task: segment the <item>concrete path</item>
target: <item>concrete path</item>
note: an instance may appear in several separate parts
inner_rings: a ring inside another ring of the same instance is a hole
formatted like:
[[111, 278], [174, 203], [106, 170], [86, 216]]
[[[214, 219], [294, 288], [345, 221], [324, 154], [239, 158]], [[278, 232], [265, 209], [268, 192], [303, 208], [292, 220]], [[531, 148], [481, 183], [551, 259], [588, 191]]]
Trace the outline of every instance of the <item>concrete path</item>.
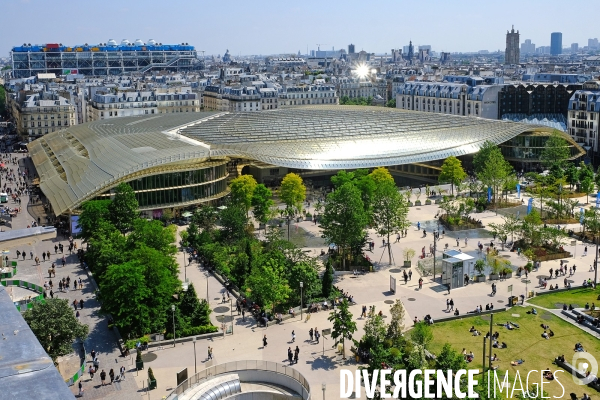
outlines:
[[[53, 292], [55, 297], [67, 299], [70, 305], [75, 300], [84, 300], [84, 308], [79, 310], [81, 322], [89, 326], [89, 335], [84, 344], [88, 354], [86, 362], [87, 367], [91, 362], [89, 354], [93, 348], [99, 355], [100, 367], [108, 373], [111, 368], [117, 373], [122, 364], [128, 369], [127, 379], [123, 382], [105, 386], [101, 386], [99, 374], [94, 375], [93, 381], [86, 372], [82, 382], [85, 390], [85, 398], [92, 399], [133, 399], [140, 398], [139, 390], [133, 378], [129, 378], [132, 369], [131, 360], [122, 358], [117, 346], [117, 339], [114, 331], [109, 331], [107, 327], [107, 318], [99, 314], [100, 305], [96, 300], [94, 294], [96, 288], [87, 272], [80, 267], [75, 254], [68, 254], [68, 239], [59, 235], [54, 241], [37, 241], [33, 238], [27, 246], [19, 246], [18, 250], [27, 253], [26, 260], [20, 258], [18, 262], [18, 271], [16, 278], [41, 285], [52, 280], [54, 288]], [[5, 227], [4, 230], [25, 228], [39, 217], [43, 225], [45, 221], [42, 204], [38, 203], [29, 206], [29, 196], [24, 194], [21, 198], [22, 213], [12, 221], [12, 227]], [[58, 281], [64, 277], [70, 277], [72, 282], [81, 278], [83, 285], [83, 289], [72, 290], [60, 292], [58, 288]], [[20, 153], [11, 155], [19, 158], [19, 167], [23, 169], [27, 166], [30, 170], [30, 177], [33, 176], [32, 164], [28, 156]], [[54, 246], [61, 242], [65, 247], [66, 266], [62, 267], [62, 256], [61, 252], [55, 253]], [[47, 271], [52, 262], [56, 263], [56, 277], [49, 278]], [[64, 368], [73, 369], [73, 363], [77, 364], [79, 357], [74, 356]], [[37, 267], [29, 255], [30, 250], [41, 259]], [[49, 250], [51, 254], [50, 260], [42, 261], [41, 253]], [[10, 259], [15, 260], [17, 248], [8, 248]], [[71, 387], [73, 394], [78, 393], [77, 384]], [[8, 206], [13, 207], [18, 206], [10, 200]], [[9, 168], [16, 169], [16, 165], [10, 164]], [[81, 245], [80, 241], [76, 239], [77, 245]]]

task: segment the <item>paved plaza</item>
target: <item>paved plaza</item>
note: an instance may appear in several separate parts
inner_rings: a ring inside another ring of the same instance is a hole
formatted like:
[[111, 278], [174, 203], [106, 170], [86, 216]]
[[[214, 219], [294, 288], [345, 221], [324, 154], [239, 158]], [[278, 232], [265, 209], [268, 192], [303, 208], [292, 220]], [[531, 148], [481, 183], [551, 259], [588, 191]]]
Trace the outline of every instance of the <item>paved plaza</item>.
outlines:
[[[509, 295], [508, 286], [513, 285], [512, 295], [519, 296], [529, 290], [539, 291], [537, 275], [547, 275], [550, 268], [557, 269], [560, 260], [543, 262], [540, 270], [529, 274], [530, 283], [525, 284], [525, 279], [515, 277], [497, 282], [497, 294], [491, 297], [491, 281], [470, 284], [466, 287], [451, 290], [450, 296], [438, 280], [424, 278], [423, 289], [418, 289], [419, 272], [416, 267], [421, 248], [433, 244], [431, 229], [438, 226], [434, 221], [439, 208], [436, 204], [410, 208], [408, 217], [412, 224], [407, 236], [391, 244], [395, 265], [389, 265], [382, 239], [371, 230], [368, 236], [376, 242], [375, 251], [366, 253], [376, 264], [376, 272], [355, 277], [351, 274], [336, 277], [336, 286], [352, 295], [357, 303], [350, 308], [356, 319], [358, 330], [355, 335], [357, 339], [362, 337], [365, 320], [360, 317], [362, 305], [375, 306], [377, 311], [381, 310], [389, 321], [389, 308], [395, 299], [401, 299], [406, 310], [405, 327], [409, 329], [414, 318], [422, 319], [428, 313], [435, 319], [450, 315], [446, 311], [446, 299], [450, 297], [463, 315], [481, 305], [493, 303], [495, 308], [506, 307]], [[344, 368], [355, 370], [358, 365], [351, 357], [348, 344], [345, 361], [332, 347], [334, 341], [327, 339], [318, 343], [309, 341], [309, 328], [332, 328], [328, 320], [329, 312], [312, 313], [308, 322], [298, 316], [281, 324], [258, 328], [251, 318], [243, 319], [233, 310], [233, 335], [198, 341], [195, 346], [196, 365], [194, 365], [194, 344], [189, 342], [172, 345], [154, 351], [157, 357], [154, 361], [146, 363], [146, 367], [153, 367], [159, 388], [150, 396], [159, 398], [168, 394], [176, 385], [176, 373], [186, 367], [189, 375], [211, 365], [240, 360], [264, 360], [287, 364], [287, 348], [300, 346], [299, 364], [293, 365], [310, 381], [313, 397], [320, 399], [322, 384], [326, 384], [325, 399], [339, 399], [339, 371]], [[212, 310], [211, 318], [218, 327], [217, 315], [230, 317], [229, 303], [223, 305], [221, 294], [225, 289], [212, 275], [205, 273], [198, 264], [192, 263], [185, 272], [181, 268], [180, 277], [184, 281], [184, 275], [193, 283], [200, 298], [209, 298]], [[476, 257], [483, 257], [476, 252], [478, 240], [486, 245], [490, 243], [491, 235], [480, 230], [449, 233], [438, 241], [438, 257], [447, 242], [449, 249], [459, 249]], [[312, 222], [304, 221], [290, 226], [291, 236], [307, 235], [310, 245], [304, 249], [316, 256], [328, 247], [315, 244], [320, 236], [320, 228]], [[577, 286], [594, 273], [588, 271], [593, 261], [594, 250], [588, 249], [588, 256], [583, 256], [584, 244], [577, 242], [577, 259], [568, 259], [569, 265], [578, 265], [576, 274], [570, 278]], [[412, 260], [412, 279], [405, 285], [402, 279], [403, 263], [402, 250], [406, 247], [414, 248], [418, 254]], [[487, 211], [472, 215], [486, 224], [502, 222], [502, 215]], [[516, 266], [524, 266], [528, 260], [514, 252], [500, 250], [500, 255]], [[390, 293], [390, 275], [397, 278], [397, 294]], [[140, 389], [145, 386], [146, 375], [142, 370], [136, 380]], [[429, 230], [426, 238], [416, 227], [418, 221]], [[207, 351], [209, 346], [213, 348], [213, 360], [208, 360]], [[263, 335], [267, 335], [268, 343], [266, 349], [262, 344]], [[563, 276], [548, 282], [562, 284]], [[574, 246], [565, 245], [565, 250], [575, 253]], [[181, 266], [184, 257], [180, 252], [177, 258]], [[291, 343], [292, 331], [296, 332], [296, 341]], [[568, 225], [567, 229], [579, 229], [579, 225]], [[456, 247], [456, 237], [461, 237], [460, 244]], [[464, 241], [465, 233], [469, 238], [466, 247]], [[308, 211], [315, 212], [312, 206]], [[525, 204], [529, 197], [524, 197]]]
[[[67, 238], [59, 236], [54, 240], [41, 242], [33, 240], [26, 246], [19, 246], [19, 250], [27, 253], [26, 261], [19, 261], [17, 278], [42, 285], [49, 280], [47, 270], [56, 261], [56, 278], [52, 278], [55, 296], [71, 301], [83, 299], [85, 304], [80, 319], [90, 327], [90, 335], [85, 342], [87, 353], [94, 349], [100, 354], [100, 368], [107, 372], [112, 368], [117, 372], [122, 364], [128, 368], [125, 381], [101, 387], [98, 375], [91, 379], [87, 373], [83, 379], [86, 399], [133, 399], [143, 397], [160, 399], [176, 387], [176, 373], [186, 367], [189, 375], [208, 366], [231, 361], [252, 359], [287, 363], [287, 348], [300, 347], [299, 363], [294, 366], [309, 380], [314, 398], [321, 398], [322, 383], [326, 384], [325, 399], [339, 399], [339, 370], [343, 368], [356, 369], [357, 364], [350, 356], [349, 343], [345, 360], [332, 348], [333, 342], [330, 338], [322, 338], [320, 343], [310, 342], [308, 332], [311, 327], [320, 329], [331, 328], [328, 311], [311, 314], [308, 322], [305, 315], [265, 328], [257, 328], [254, 320], [247, 316], [244, 320], [230, 309], [230, 302], [222, 303], [223, 286], [196, 263], [187, 266], [186, 254], [179, 252], [176, 257], [180, 267], [180, 280], [193, 283], [200, 298], [207, 298], [213, 311], [211, 318], [215, 325], [221, 326], [221, 321], [231, 324], [230, 317], [233, 313], [233, 334], [198, 341], [195, 346], [191, 341], [148, 350], [157, 358], [145, 362], [145, 370], [134, 372], [132, 357], [122, 358], [118, 349], [115, 331], [108, 331], [106, 317], [99, 315], [99, 305], [94, 296], [95, 288], [88, 272], [80, 268], [75, 255], [65, 254], [67, 262], [65, 268], [60, 261], [63, 255], [54, 251], [54, 245], [58, 243], [68, 244]], [[540, 270], [529, 275], [530, 283], [526, 284], [523, 279], [515, 277], [497, 282], [497, 295], [491, 297], [491, 282], [476, 283], [448, 292], [438, 281], [425, 277], [423, 288], [418, 290], [419, 273], [416, 267], [422, 246], [428, 250], [433, 241], [431, 234], [439, 208], [434, 204], [410, 208], [408, 217], [412, 224], [407, 236], [391, 244], [395, 265], [389, 265], [381, 237], [370, 231], [369, 236], [376, 244], [373, 253], [366, 252], [376, 265], [375, 272], [357, 276], [343, 275], [336, 277], [336, 285], [353, 296], [357, 304], [350, 307], [357, 323], [356, 339], [361, 336], [365, 320], [359, 316], [362, 305], [374, 306], [388, 318], [390, 304], [396, 299], [402, 300], [406, 311], [405, 326], [410, 328], [414, 317], [421, 319], [428, 313], [435, 319], [446, 316], [446, 299], [451, 298], [463, 315], [477, 306], [493, 303], [495, 308], [506, 306], [509, 294], [507, 286], [512, 285], [514, 295], [525, 294], [526, 289], [537, 291], [537, 275], [547, 275], [548, 269], [559, 267], [559, 260], [543, 262]], [[491, 239], [479, 230], [449, 234], [438, 242], [438, 257], [447, 242], [449, 249], [456, 249], [480, 258], [476, 247], [479, 240], [487, 246]], [[312, 222], [305, 221], [289, 226], [292, 234], [309, 236], [306, 249], [317, 256], [327, 247], [320, 243], [320, 228]], [[587, 255], [583, 256], [584, 245], [579, 241], [576, 252], [577, 257], [568, 260], [569, 266], [577, 264], [577, 273], [570, 279], [577, 285], [594, 274], [588, 271], [593, 262], [594, 250], [588, 249]], [[24, 207], [29, 201], [28, 196], [22, 196], [23, 211], [7, 229], [24, 228], [39, 217], [44, 220], [43, 208], [40, 203]], [[412, 279], [405, 285], [402, 279], [403, 250], [406, 246], [415, 249], [417, 254], [412, 261]], [[83, 290], [59, 292], [57, 288], [58, 280], [65, 276], [83, 281]], [[492, 222], [502, 223], [502, 216], [490, 211], [472, 215], [487, 225]], [[526, 258], [502, 249], [499, 254], [516, 266], [526, 265]], [[158, 384], [158, 389], [146, 393], [148, 367], [153, 368]], [[29, 255], [30, 250], [37, 255], [44, 251], [51, 251], [51, 259], [36, 265]], [[390, 292], [390, 276], [397, 277], [397, 293]], [[429, 231], [426, 237], [416, 227], [418, 221]], [[30, 166], [28, 158], [19, 157], [20, 166]], [[207, 349], [213, 347], [213, 361], [207, 360]], [[20, 289], [15, 289], [12, 294], [17, 298], [24, 295]], [[267, 335], [268, 345], [263, 348], [262, 335]], [[15, 259], [16, 248], [10, 250], [9, 258]], [[563, 284], [562, 277], [548, 281]], [[573, 246], [566, 245], [565, 250], [575, 253]], [[291, 343], [292, 331], [296, 332], [296, 341]], [[566, 228], [578, 230], [580, 225], [573, 225]], [[70, 364], [78, 364], [76, 354]], [[464, 243], [464, 234], [469, 236], [468, 244]], [[455, 238], [462, 237], [457, 248]], [[67, 359], [64, 368], [71, 368]], [[71, 388], [76, 394], [76, 385]], [[179, 232], [186, 227], [178, 227]], [[89, 366], [89, 354], [86, 361]]]

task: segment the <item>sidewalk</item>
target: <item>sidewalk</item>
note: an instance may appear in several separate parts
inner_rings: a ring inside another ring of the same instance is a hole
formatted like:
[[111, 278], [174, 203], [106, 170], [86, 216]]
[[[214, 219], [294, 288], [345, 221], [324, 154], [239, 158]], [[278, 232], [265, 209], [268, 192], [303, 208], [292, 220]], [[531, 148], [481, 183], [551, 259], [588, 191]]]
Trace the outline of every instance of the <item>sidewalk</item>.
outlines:
[[[18, 262], [18, 272], [15, 278], [42, 285], [47, 281], [53, 280], [55, 297], [66, 299], [70, 305], [75, 300], [84, 300], [84, 308], [79, 310], [81, 322], [89, 326], [89, 335], [84, 344], [88, 354], [86, 362], [86, 373], [82, 378], [83, 386], [85, 390], [85, 398], [92, 399], [133, 399], [140, 398], [137, 387], [129, 372], [133, 371], [131, 360], [120, 357], [120, 352], [118, 348], [115, 333], [107, 328], [107, 318], [99, 314], [100, 306], [94, 295], [95, 288], [87, 272], [80, 267], [76, 254], [68, 254], [68, 241], [58, 235], [56, 239], [49, 241], [31, 241], [28, 246], [19, 246], [19, 251], [26, 251], [27, 256], [24, 261], [21, 257]], [[128, 371], [126, 381], [101, 387], [99, 374], [94, 375], [94, 380], [90, 380], [87, 368], [91, 362], [89, 354], [93, 348], [99, 353], [100, 367], [108, 373], [112, 367], [117, 375], [121, 365], [125, 365]], [[40, 202], [29, 208], [29, 195], [21, 195], [21, 201], [22, 213], [14, 219], [12, 229], [21, 229], [40, 218], [43, 225], [45, 222], [45, 214], [39, 213], [44, 210]], [[83, 290], [70, 290], [66, 292], [58, 292], [58, 281], [67, 276], [71, 278], [71, 282], [82, 278]], [[61, 242], [65, 245], [66, 264], [63, 268], [61, 260], [63, 254], [54, 252], [54, 245]], [[21, 153], [17, 155], [21, 167], [28, 165], [30, 176], [34, 176], [32, 163], [28, 159], [26, 165]], [[47, 271], [52, 262], [56, 262], [56, 277], [48, 278]], [[40, 257], [40, 265], [36, 266], [35, 261], [30, 259], [29, 251]], [[50, 251], [51, 255], [50, 260], [43, 261], [40, 253]], [[16, 256], [15, 252], [18, 248], [10, 248], [9, 258], [14, 260]], [[78, 394], [78, 387], [77, 383], [70, 388], [74, 394]], [[73, 364], [76, 360], [70, 360], [68, 364]], [[81, 246], [81, 241], [76, 240], [77, 244]], [[65, 365], [66, 368], [72, 369], [72, 366]], [[80, 359], [77, 354], [73, 358]]]

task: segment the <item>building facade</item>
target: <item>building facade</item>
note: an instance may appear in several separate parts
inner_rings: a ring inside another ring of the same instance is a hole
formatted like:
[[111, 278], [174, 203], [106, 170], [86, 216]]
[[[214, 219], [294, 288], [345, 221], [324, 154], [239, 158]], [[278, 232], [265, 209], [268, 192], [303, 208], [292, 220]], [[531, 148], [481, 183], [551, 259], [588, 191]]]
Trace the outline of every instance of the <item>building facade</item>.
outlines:
[[518, 64], [520, 57], [520, 50], [519, 45], [520, 41], [519, 38], [520, 36], [518, 31], [515, 32], [513, 25], [511, 32], [507, 31], [506, 38], [505, 63], [506, 64]]
[[562, 33], [560, 32], [553, 32], [552, 34], [551, 32], [551, 37], [550, 54], [555, 56], [558, 55], [562, 54]]
[[279, 103], [282, 108], [301, 105], [317, 105], [321, 104], [334, 105], [339, 104], [339, 98], [336, 92], [335, 86], [326, 84], [327, 85], [313, 85], [289, 86], [285, 87], [281, 93], [279, 93]]
[[525, 55], [531, 55], [535, 54], [536, 50], [536, 47], [534, 43], [532, 43], [530, 39], [526, 39], [521, 45], [521, 53]]
[[589, 151], [588, 156], [592, 157], [595, 165], [599, 160], [598, 125], [600, 122], [600, 82], [596, 81], [585, 82], [583, 89], [575, 91], [569, 101], [568, 114], [568, 133], [574, 140]]
[[210, 85], [205, 88], [203, 95], [204, 108], [208, 111], [232, 111], [257, 112], [262, 110], [263, 99], [257, 88], [249, 86], [245, 86], [233, 87], [217, 85]]
[[49, 92], [41, 92], [30, 94], [24, 92], [20, 92], [13, 96], [7, 96], [7, 108], [11, 110], [12, 115], [19, 134], [27, 137], [31, 140], [42, 136], [77, 124], [76, 111], [75, 106], [66, 98], [57, 93]]
[[112, 39], [105, 43], [101, 43], [97, 45], [65, 46], [55, 43], [40, 45], [25, 44], [21, 46], [13, 47], [11, 52], [13, 77], [18, 78], [34, 76], [40, 73], [54, 73], [58, 75], [78, 74], [100, 76], [137, 72], [143, 73], [155, 70], [180, 71], [189, 71], [195, 67], [197, 59], [197, 53], [194, 47], [185, 43], [174, 45], [164, 45], [151, 39], [146, 43], [138, 39], [132, 43], [125, 39], [119, 44]]
[[582, 84], [567, 84], [520, 83], [516, 84], [507, 84], [503, 86], [498, 95], [498, 115], [501, 117], [506, 114], [521, 114], [527, 116], [534, 114], [560, 114], [566, 117], [569, 106], [569, 100], [574, 91], [582, 88]]

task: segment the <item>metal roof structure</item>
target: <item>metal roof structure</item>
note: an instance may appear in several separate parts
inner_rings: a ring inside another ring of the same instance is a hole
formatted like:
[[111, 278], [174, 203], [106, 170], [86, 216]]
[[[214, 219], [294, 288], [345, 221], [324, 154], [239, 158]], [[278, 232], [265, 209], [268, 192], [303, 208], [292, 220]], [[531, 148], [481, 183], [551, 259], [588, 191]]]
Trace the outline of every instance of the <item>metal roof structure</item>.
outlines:
[[42, 400], [59, 399], [71, 399], [75, 398], [51, 360], [13, 303], [5, 288], [0, 285], [0, 332], [2, 336], [0, 343], [0, 385], [3, 399], [38, 399]]
[[425, 162], [476, 153], [486, 140], [499, 144], [525, 132], [551, 132], [550, 128], [520, 123], [403, 110], [391, 108], [351, 106], [309, 106], [265, 111], [258, 113], [232, 112], [210, 112], [150, 115], [110, 119], [73, 126], [61, 131], [48, 134], [27, 145], [39, 175], [41, 188], [50, 201], [56, 215], [75, 209], [84, 201], [104, 192], [121, 182], [144, 176], [163, 173], [171, 168], [192, 169], [192, 165], [226, 157], [247, 158], [283, 167], [314, 170], [366, 168]]

